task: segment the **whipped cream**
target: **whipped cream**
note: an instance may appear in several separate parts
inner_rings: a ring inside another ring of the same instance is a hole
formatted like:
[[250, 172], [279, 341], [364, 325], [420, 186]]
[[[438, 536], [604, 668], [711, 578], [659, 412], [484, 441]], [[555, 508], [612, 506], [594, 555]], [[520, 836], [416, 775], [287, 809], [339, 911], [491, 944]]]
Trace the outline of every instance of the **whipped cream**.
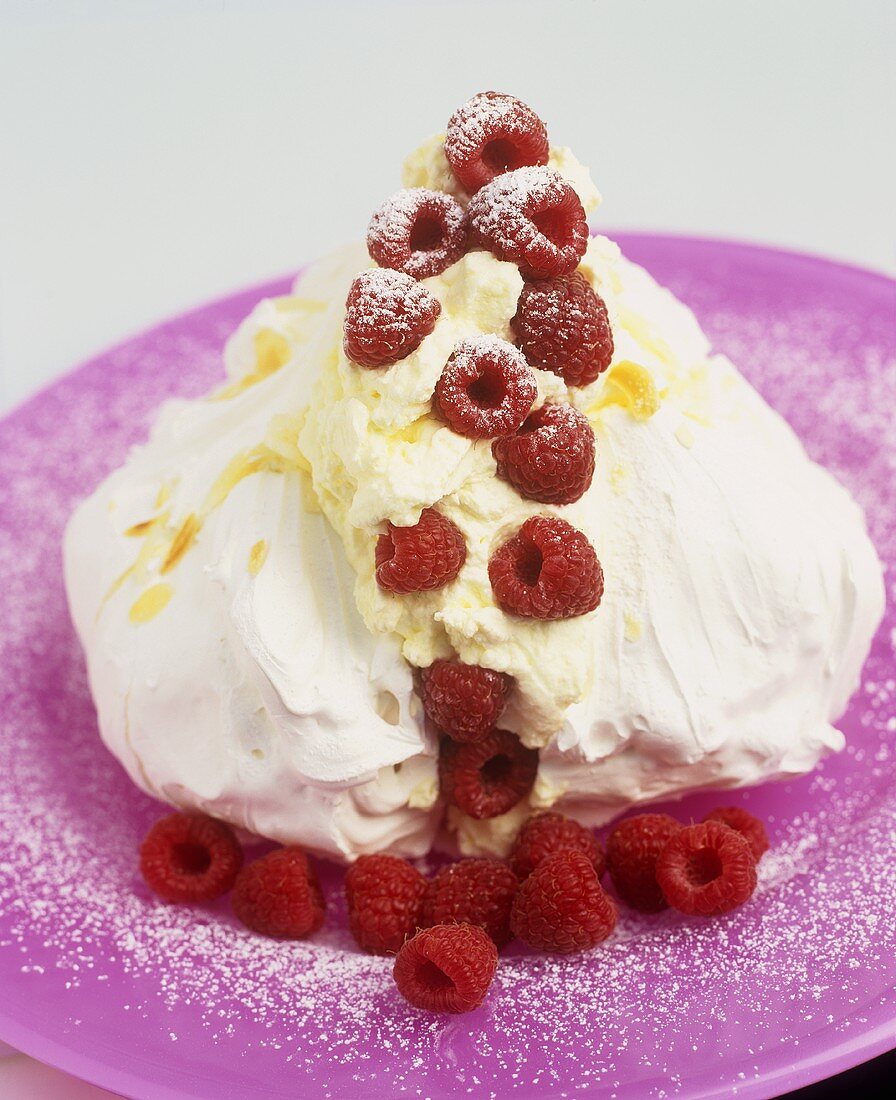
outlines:
[[[593, 486], [578, 503], [557, 509], [522, 500], [496, 473], [489, 443], [458, 437], [429, 413], [432, 390], [456, 341], [488, 332], [506, 338], [522, 284], [517, 268], [476, 250], [425, 285], [443, 306], [436, 327], [415, 352], [386, 371], [358, 370], [341, 351], [344, 302], [351, 279], [371, 264], [363, 248], [346, 248], [306, 270], [289, 297], [261, 302], [228, 342], [224, 356], [228, 382], [206, 399], [165, 405], [150, 439], [78, 509], [66, 532], [65, 567], [71, 610], [85, 648], [103, 738], [142, 788], [175, 805], [201, 808], [256, 833], [344, 858], [383, 849], [414, 857], [429, 849], [441, 824], [433, 742], [413, 689], [412, 668], [452, 655], [511, 674], [515, 683], [502, 724], [542, 751], [538, 779], [528, 803], [488, 823], [448, 815], [462, 851], [505, 851], [528, 808], [558, 804], [597, 825], [628, 805], [708, 786], [729, 787], [810, 770], [824, 753], [843, 746], [834, 722], [855, 686], [884, 602], [881, 570], [858, 508], [726, 359], [713, 355], [692, 313], [602, 237], [594, 239], [580, 267], [609, 306], [616, 348], [611, 368], [592, 385], [576, 391], [550, 372], [536, 371], [539, 399], [575, 403], [594, 425], [599, 454]], [[510, 618], [494, 607], [487, 575], [489, 553], [532, 514], [558, 513], [589, 535], [606, 572], [606, 590], [599, 610], [579, 619], [547, 623]], [[396, 599], [375, 584], [373, 546], [386, 521], [408, 526], [435, 502], [465, 533], [469, 556], [458, 581], [442, 590]], [[449, 188], [440, 138], [408, 158], [406, 185]], [[592, 206], [600, 196], [568, 150], [554, 150], [551, 162]]]

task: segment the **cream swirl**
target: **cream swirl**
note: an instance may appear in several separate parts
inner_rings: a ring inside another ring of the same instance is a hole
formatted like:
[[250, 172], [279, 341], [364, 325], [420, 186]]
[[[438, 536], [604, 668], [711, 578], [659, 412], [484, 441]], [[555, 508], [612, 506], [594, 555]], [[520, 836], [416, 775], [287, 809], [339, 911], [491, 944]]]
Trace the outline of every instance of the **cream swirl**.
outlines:
[[[204, 400], [168, 403], [147, 442], [80, 507], [67, 529], [64, 566], [73, 615], [85, 649], [103, 738], [141, 787], [176, 805], [199, 807], [259, 834], [345, 858], [383, 849], [414, 856], [429, 849], [440, 823], [434, 753], [413, 688], [412, 669], [449, 654], [509, 673], [515, 684], [502, 724], [543, 750], [532, 805], [562, 804], [596, 824], [630, 804], [706, 786], [728, 787], [808, 770], [843, 738], [832, 726], [854, 688], [884, 601], [881, 570], [857, 506], [828, 474], [810, 461], [792, 432], [725, 358], [713, 355], [691, 312], [602, 238], [592, 241], [581, 268], [609, 305], [617, 347], [610, 370], [589, 387], [571, 391], [553, 374], [536, 370], [539, 400], [570, 400], [591, 420], [599, 443], [594, 485], [578, 503], [555, 510], [527, 502], [496, 477], [490, 446], [458, 437], [429, 413], [432, 390], [456, 341], [483, 333], [507, 337], [522, 282], [515, 267], [474, 251], [425, 286], [441, 301], [441, 317], [416, 352], [386, 371], [361, 371], [346, 361], [341, 344], [343, 306], [351, 277], [370, 263], [361, 249], [348, 249], [310, 268], [288, 298], [260, 303], [229, 341], [224, 356], [230, 382]], [[507, 617], [493, 603], [486, 569], [492, 547], [533, 513], [560, 513], [588, 534], [607, 572], [606, 594], [597, 613], [568, 622], [536, 623]], [[398, 600], [377, 588], [372, 547], [385, 520], [408, 525], [435, 502], [464, 532], [469, 554], [458, 582], [438, 592]], [[451, 815], [464, 850], [505, 848], [523, 808], [483, 825]], [[431, 187], [440, 168], [436, 149], [428, 148], [407, 169], [413, 183]]]

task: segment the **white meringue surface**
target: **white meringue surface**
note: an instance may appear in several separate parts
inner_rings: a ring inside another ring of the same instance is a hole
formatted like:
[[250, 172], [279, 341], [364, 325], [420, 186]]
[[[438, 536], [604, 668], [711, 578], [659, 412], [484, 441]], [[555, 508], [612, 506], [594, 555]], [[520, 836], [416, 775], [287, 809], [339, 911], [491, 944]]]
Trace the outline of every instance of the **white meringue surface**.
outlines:
[[[451, 654], [510, 674], [515, 684], [502, 725], [543, 751], [532, 806], [559, 804], [596, 825], [631, 804], [707, 786], [730, 787], [809, 770], [843, 739], [833, 725], [854, 689], [883, 605], [882, 572], [859, 509], [727, 360], [713, 355], [692, 313], [603, 238], [594, 239], [581, 267], [609, 306], [616, 348], [612, 367], [590, 387], [570, 391], [556, 375], [536, 370], [540, 398], [575, 403], [594, 424], [599, 453], [593, 486], [577, 504], [553, 509], [524, 500], [496, 476], [490, 445], [458, 437], [429, 413], [432, 390], [456, 341], [485, 332], [507, 338], [522, 282], [516, 268], [475, 250], [426, 285], [443, 306], [437, 325], [416, 352], [386, 371], [363, 371], [346, 360], [341, 345], [344, 302], [352, 277], [371, 263], [362, 248], [348, 248], [307, 269], [290, 298], [261, 302], [224, 349], [228, 384], [204, 400], [167, 404], [150, 439], [75, 512], [65, 542], [66, 579], [73, 616], [85, 649], [102, 735], [139, 786], [176, 805], [202, 808], [259, 834], [347, 859], [379, 849], [414, 856], [429, 850], [441, 822], [433, 737], [425, 731], [411, 671]], [[559, 513], [588, 534], [604, 567], [607, 589], [596, 613], [547, 624], [507, 616], [493, 604], [486, 568], [492, 549], [532, 514]], [[377, 588], [372, 547], [386, 520], [405, 526], [435, 502], [466, 536], [469, 557], [457, 582], [437, 592], [398, 598]], [[505, 851], [526, 806], [490, 823], [450, 816], [463, 851]], [[438, 144], [428, 143], [406, 166], [406, 183], [438, 186]], [[555, 150], [553, 163], [587, 190], [572, 154]]]

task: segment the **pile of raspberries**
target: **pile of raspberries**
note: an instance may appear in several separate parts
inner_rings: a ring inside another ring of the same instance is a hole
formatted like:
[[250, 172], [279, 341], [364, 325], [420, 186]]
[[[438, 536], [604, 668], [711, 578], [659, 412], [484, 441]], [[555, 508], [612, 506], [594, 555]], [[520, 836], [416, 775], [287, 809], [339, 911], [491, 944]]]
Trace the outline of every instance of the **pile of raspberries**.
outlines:
[[[595, 434], [585, 417], [568, 403], [534, 406], [538, 391], [533, 366], [556, 373], [571, 387], [592, 384], [612, 361], [613, 339], [605, 304], [577, 268], [589, 240], [585, 212], [571, 184], [550, 167], [546, 127], [531, 109], [512, 96], [485, 91], [456, 111], [448, 124], [444, 152], [457, 184], [456, 195], [419, 188], [400, 191], [381, 206], [370, 222], [367, 247], [377, 266], [354, 279], [346, 304], [343, 349], [359, 369], [386, 369], [411, 354], [438, 323], [441, 304], [419, 280], [435, 277], [475, 247], [517, 265], [525, 282], [511, 324], [513, 343], [489, 334], [458, 342], [445, 365], [432, 398], [433, 413], [460, 436], [490, 442], [497, 474], [527, 500], [556, 507], [577, 502], [591, 485], [595, 464]], [[717, 809], [699, 824], [683, 825], [663, 813], [626, 818], [609, 833], [605, 851], [590, 830], [557, 812], [538, 813], [524, 824], [508, 861], [474, 857], [447, 865], [429, 880], [409, 861], [385, 854], [361, 856], [345, 874], [350, 930], [363, 951], [394, 957], [394, 982], [410, 1003], [431, 1011], [462, 1013], [481, 1005], [496, 971], [499, 951], [515, 936], [534, 951], [567, 954], [589, 950], [608, 937], [616, 924], [617, 905], [600, 881], [608, 873], [617, 899], [637, 910], [653, 913], [670, 906], [688, 915], [724, 914], [748, 900], [756, 887], [756, 864], [769, 845], [762, 824], [741, 808]], [[326, 905], [313, 865], [299, 847], [283, 847], [243, 866], [243, 849], [230, 826], [208, 817], [175, 812], [155, 824], [141, 846], [141, 873], [152, 890], [167, 903], [199, 903], [232, 892], [232, 911], [248, 929], [279, 939], [303, 939], [324, 925]], [[417, 674], [425, 714], [440, 732], [439, 779], [444, 801], [479, 821], [505, 814], [530, 793], [537, 771], [539, 753], [499, 726], [510, 683], [499, 671], [454, 660], [438, 660]], [[548, 622], [587, 614], [599, 605], [603, 592], [602, 568], [586, 535], [555, 514], [534, 515], [492, 552], [488, 572], [496, 605], [508, 614]], [[374, 547], [377, 583], [396, 597], [438, 589], [455, 581], [467, 558], [463, 532], [435, 507], [429, 507], [413, 527], [388, 526]]]
[[[511, 324], [513, 343], [489, 333], [458, 341], [446, 363], [432, 397], [432, 413], [453, 431], [472, 440], [490, 442], [497, 475], [525, 499], [556, 507], [576, 503], [590, 487], [595, 469], [596, 439], [587, 418], [570, 403], [550, 403], [534, 408], [538, 392], [534, 367], [555, 373], [571, 387], [589, 386], [610, 364], [615, 348], [606, 306], [577, 267], [589, 242], [585, 211], [572, 185], [548, 164], [550, 149], [545, 125], [532, 109], [511, 95], [483, 91], [457, 110], [448, 123], [443, 152], [456, 182], [453, 193], [412, 187], [392, 195], [374, 214], [368, 227], [367, 246], [377, 267], [357, 275], [347, 296], [343, 346], [348, 360], [360, 369], [383, 370], [405, 359], [433, 331], [442, 310], [439, 300], [419, 281], [439, 275], [471, 249], [484, 249], [517, 266], [525, 282]], [[529, 792], [537, 769], [537, 752], [524, 747], [514, 734], [496, 728], [509, 683], [495, 670], [440, 660], [418, 679], [426, 711], [443, 736], [440, 753], [441, 786], [447, 801], [479, 820], [504, 813]], [[605, 589], [602, 567], [587, 536], [558, 514], [535, 514], [491, 552], [488, 573], [495, 604], [507, 614], [546, 622], [577, 617], [597, 609]], [[387, 525], [374, 547], [376, 581], [383, 590], [398, 597], [442, 588], [456, 580], [468, 556], [464, 534], [435, 506], [425, 508], [415, 526]]]
[[[394, 957], [393, 977], [400, 992], [415, 1006], [432, 1012], [469, 1012], [483, 1002], [496, 971], [499, 951], [515, 936], [532, 950], [565, 955], [589, 950], [607, 938], [615, 927], [618, 907], [600, 880], [608, 873], [616, 898], [636, 911], [657, 912], [670, 906], [687, 915], [710, 916], [729, 912], [746, 901], [756, 888], [758, 862], [769, 845], [762, 822], [740, 807], [717, 808], [700, 823], [683, 825], [666, 814], [648, 813], [626, 818], [608, 834], [605, 851], [591, 830], [553, 810], [530, 817], [521, 830], [508, 860], [468, 858], [446, 865], [429, 880], [408, 860], [385, 854], [360, 856], [344, 876], [350, 931], [363, 951]], [[282, 847], [244, 866], [242, 847], [230, 826], [201, 814], [171, 813], [151, 827], [140, 849], [141, 873], [152, 890], [167, 903], [195, 903], [213, 900], [232, 890], [232, 911], [249, 930], [278, 939], [302, 939], [321, 928], [327, 909], [313, 864], [299, 847]]]

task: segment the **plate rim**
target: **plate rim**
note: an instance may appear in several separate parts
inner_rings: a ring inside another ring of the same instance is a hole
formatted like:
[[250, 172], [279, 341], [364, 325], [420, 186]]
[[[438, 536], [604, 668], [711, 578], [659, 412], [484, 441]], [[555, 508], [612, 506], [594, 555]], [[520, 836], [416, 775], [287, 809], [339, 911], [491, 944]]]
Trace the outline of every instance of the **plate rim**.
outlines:
[[[73, 1029], [39, 1029], [35, 1024], [25, 1023], [0, 1007], [0, 1039], [17, 1051], [96, 1086], [129, 1097], [159, 1100], [181, 1100], [219, 1093], [196, 1093], [156, 1082], [120, 1064], [126, 1053], [119, 1051], [119, 1061], [112, 1062], [78, 1050], [78, 1032]], [[896, 1011], [879, 1000], [875, 1003], [891, 1016], [870, 1026], [859, 1025], [821, 1055], [807, 1051], [794, 1061], [763, 1072], [761, 1078], [737, 1083], [736, 1093], [739, 1097], [760, 1100], [821, 1081], [896, 1049]], [[724, 248], [743, 253], [763, 254], [778, 262], [796, 261], [841, 272], [845, 275], [896, 290], [896, 278], [886, 272], [841, 259], [776, 245], [721, 236], [608, 227], [605, 235], [624, 247], [651, 242]], [[250, 295], [265, 296], [290, 283], [302, 269], [302, 265], [293, 272], [258, 281], [200, 301], [188, 307], [158, 319], [94, 351], [89, 356], [27, 394], [0, 414], [0, 427], [97, 362], [166, 327], [175, 325], [198, 313]], [[731, 1086], [700, 1086], [685, 1094], [692, 1100], [729, 1095]], [[599, 1095], [602, 1086], [596, 1084], [582, 1091], [580, 1095]], [[868, 1005], [853, 1010], [849, 1016], [868, 1013]], [[561, 1094], [553, 1090], [542, 1094], [546, 1097]], [[827, 1034], [828, 1027], [817, 1034]]]

